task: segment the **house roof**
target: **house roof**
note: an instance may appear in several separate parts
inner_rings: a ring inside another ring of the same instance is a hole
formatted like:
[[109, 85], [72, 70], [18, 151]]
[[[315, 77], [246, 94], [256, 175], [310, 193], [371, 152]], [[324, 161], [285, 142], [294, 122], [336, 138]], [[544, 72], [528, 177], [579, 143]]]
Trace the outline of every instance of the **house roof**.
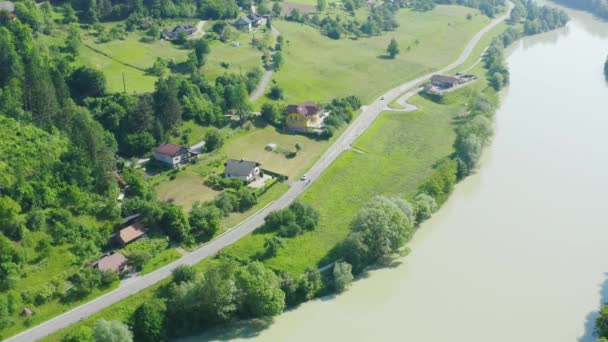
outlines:
[[14, 12], [15, 8], [14, 3], [13, 3], [9, 1], [0, 1], [0, 10], [5, 10], [9, 12]]
[[457, 84], [461, 81], [457, 78], [452, 76], [437, 75], [433, 75], [431, 78], [431, 82], [433, 83], [437, 82], [442, 83], [446, 83]]
[[101, 271], [112, 270], [110, 271], [119, 272], [122, 266], [127, 262], [127, 258], [123, 255], [119, 253], [115, 253], [113, 254], [102, 258], [98, 261], [97, 268]]
[[320, 112], [320, 108], [314, 103], [312, 101], [308, 101], [300, 105], [288, 105], [287, 109], [287, 113], [289, 114], [298, 113], [308, 118], [316, 115]]
[[154, 153], [155, 152], [159, 154], [167, 155], [172, 157], [180, 154], [183, 153], [182, 150], [187, 149], [186, 147], [179, 145], [167, 143], [163, 143], [154, 149]]
[[116, 171], [112, 171], [113, 176], [115, 177], [117, 181], [120, 185], [120, 186], [124, 188], [127, 187], [127, 183], [126, 183], [121, 175]]
[[235, 25], [247, 25], [252, 23], [252, 21], [249, 17], [245, 16], [241, 17], [235, 22]]
[[254, 169], [260, 165], [259, 163], [252, 161], [229, 159], [226, 163], [225, 173], [235, 176], [240, 176], [244, 177], [249, 176]]
[[262, 20], [262, 17], [256, 13], [251, 13], [248, 17], [251, 21], [255, 21]]
[[126, 244], [142, 236], [146, 233], [147, 229], [145, 227], [142, 223], [138, 221], [120, 230], [118, 234], [120, 240], [125, 244]]

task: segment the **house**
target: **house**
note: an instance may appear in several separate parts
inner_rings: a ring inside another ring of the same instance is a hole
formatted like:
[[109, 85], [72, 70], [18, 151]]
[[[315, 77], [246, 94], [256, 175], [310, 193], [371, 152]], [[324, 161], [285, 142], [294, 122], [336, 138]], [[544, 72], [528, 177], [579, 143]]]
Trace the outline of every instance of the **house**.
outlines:
[[14, 13], [15, 11], [15, 6], [13, 2], [9, 1], [0, 1], [0, 11], [6, 11], [10, 13]]
[[445, 89], [454, 87], [455, 86], [461, 84], [461, 82], [460, 78], [454, 76], [434, 75], [431, 78], [431, 84], [436, 87]]
[[260, 175], [259, 163], [252, 161], [229, 159], [225, 165], [225, 177], [229, 179], [236, 178], [243, 180], [244, 182], [248, 183], [256, 179]]
[[247, 16], [243, 16], [236, 20], [233, 24], [236, 28], [242, 31], [251, 32], [253, 28], [261, 25], [264, 21], [264, 17], [254, 12], [253, 12]]
[[197, 31], [197, 29], [194, 25], [190, 24], [181, 24], [177, 26], [172, 30], [166, 29], [165, 28], [162, 32], [162, 37], [169, 40], [177, 39], [179, 37], [180, 33], [184, 32], [187, 39], [193, 36]]
[[15, 18], [15, 6], [13, 2], [9, 1], [0, 1], [0, 18], [2, 18], [3, 14], [1, 13], [5, 11], [9, 13], [9, 17], [14, 18]]
[[127, 244], [136, 240], [146, 234], [147, 229], [142, 222], [137, 221], [132, 224], [120, 230], [116, 235], [116, 240], [119, 244], [123, 245], [127, 245]]
[[292, 104], [287, 106], [287, 115], [286, 122], [288, 130], [302, 132], [307, 132], [319, 127], [321, 109], [314, 103], [310, 101], [304, 103], [299, 105]]
[[233, 23], [234, 26], [239, 30], [247, 32], [251, 32], [253, 28], [253, 22], [246, 16], [242, 16]]
[[153, 153], [156, 160], [163, 162], [169, 165], [174, 168], [181, 164], [188, 162], [190, 156], [190, 152], [189, 148], [179, 145], [167, 143], [164, 143], [153, 149]]
[[102, 257], [96, 264], [96, 267], [101, 271], [112, 271], [116, 273], [119, 273], [123, 271], [127, 263], [127, 259], [124, 255], [115, 252], [115, 253]]

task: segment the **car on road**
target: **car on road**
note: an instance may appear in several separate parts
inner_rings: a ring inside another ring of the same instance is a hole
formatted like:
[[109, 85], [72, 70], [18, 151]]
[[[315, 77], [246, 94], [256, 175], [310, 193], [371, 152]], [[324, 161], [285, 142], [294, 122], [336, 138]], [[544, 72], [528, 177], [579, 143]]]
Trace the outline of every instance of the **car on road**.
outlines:
[[307, 180], [307, 176], [305, 173], [301, 178], [300, 180], [303, 181]]
[[384, 100], [386, 98], [383, 96], [379, 99]]

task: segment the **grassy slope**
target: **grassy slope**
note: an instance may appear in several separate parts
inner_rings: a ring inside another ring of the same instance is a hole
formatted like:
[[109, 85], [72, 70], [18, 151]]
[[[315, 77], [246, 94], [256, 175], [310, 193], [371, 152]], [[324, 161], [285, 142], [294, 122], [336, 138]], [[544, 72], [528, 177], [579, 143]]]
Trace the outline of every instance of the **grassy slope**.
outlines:
[[179, 172], [174, 180], [163, 180], [158, 186], [158, 197], [162, 200], [171, 202], [182, 206], [188, 212], [196, 200], [204, 202], [213, 200], [220, 192], [212, 189], [203, 184], [203, 178], [198, 174], [188, 169]]
[[[275, 76], [280, 85], [284, 87], [288, 101], [302, 101], [310, 99], [316, 101], [329, 100], [335, 97], [353, 94], [360, 96], [365, 104], [385, 90], [445, 65], [456, 59], [475, 32], [489, 22], [488, 18], [478, 14], [478, 10], [455, 6], [438, 6], [435, 10], [428, 12], [416, 12], [405, 9], [400, 11], [396, 17], [401, 26], [395, 31], [380, 36], [356, 40], [348, 39], [333, 40], [321, 35], [318, 30], [306, 25], [283, 21], [273, 22], [289, 42], [285, 50], [285, 65]], [[402, 52], [394, 60], [382, 59], [389, 41], [393, 37], [397, 40]], [[470, 21], [465, 18], [467, 13], [475, 14]], [[414, 44], [417, 38], [420, 44]], [[405, 51], [411, 45], [411, 51]]]

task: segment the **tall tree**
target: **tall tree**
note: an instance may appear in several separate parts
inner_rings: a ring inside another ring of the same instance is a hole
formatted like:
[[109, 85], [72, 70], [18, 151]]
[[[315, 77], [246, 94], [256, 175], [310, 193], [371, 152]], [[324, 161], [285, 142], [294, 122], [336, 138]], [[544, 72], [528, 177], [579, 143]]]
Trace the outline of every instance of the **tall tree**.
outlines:
[[387, 48], [387, 52], [391, 58], [395, 58], [397, 54], [399, 54], [400, 51], [399, 48], [397, 41], [393, 38], [392, 38]]
[[181, 122], [182, 114], [182, 107], [178, 97], [178, 79], [175, 77], [170, 77], [168, 78], [160, 78], [156, 84], [156, 90], [154, 94], [154, 99], [156, 110], [156, 116], [161, 124], [165, 133], [176, 127]]

